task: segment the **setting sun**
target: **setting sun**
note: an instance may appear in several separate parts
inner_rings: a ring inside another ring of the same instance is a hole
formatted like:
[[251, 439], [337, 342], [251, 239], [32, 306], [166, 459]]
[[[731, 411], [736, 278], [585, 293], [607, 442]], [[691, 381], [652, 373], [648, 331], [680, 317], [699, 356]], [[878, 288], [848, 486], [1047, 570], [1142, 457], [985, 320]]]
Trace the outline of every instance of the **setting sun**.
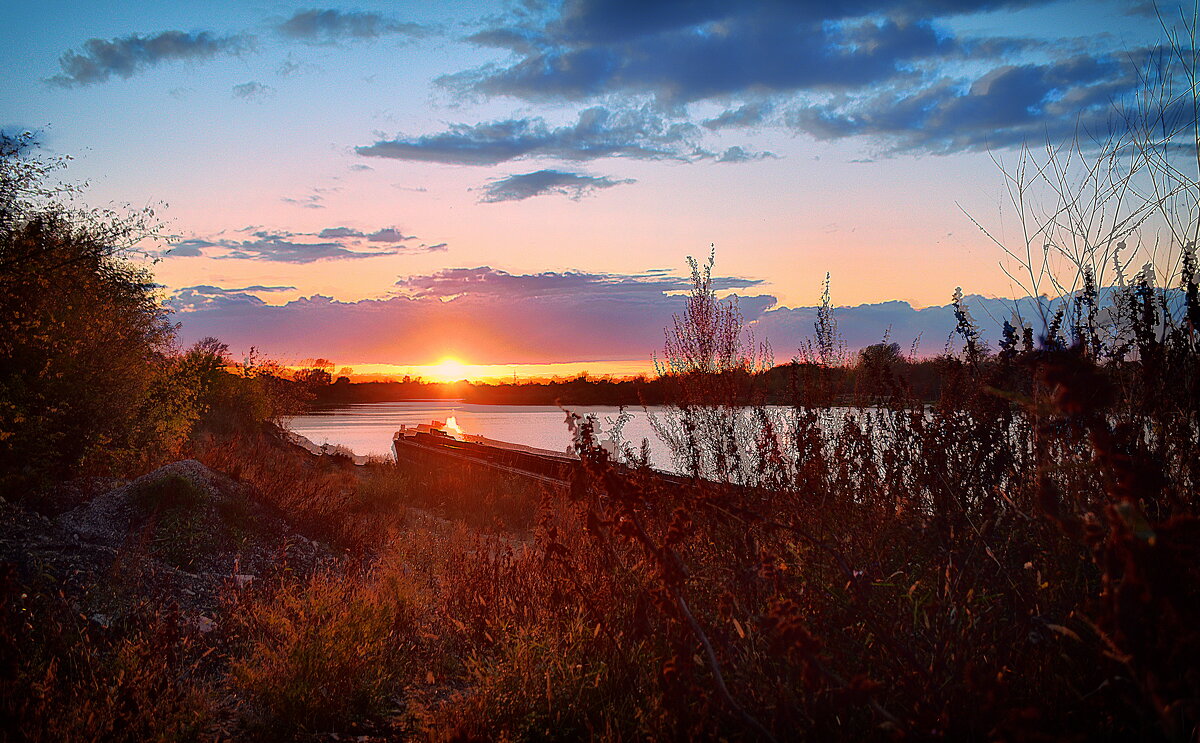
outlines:
[[448, 357], [441, 360], [437, 364], [426, 367], [422, 375], [427, 381], [446, 382], [454, 382], [469, 378], [472, 372], [472, 367], [456, 359]]

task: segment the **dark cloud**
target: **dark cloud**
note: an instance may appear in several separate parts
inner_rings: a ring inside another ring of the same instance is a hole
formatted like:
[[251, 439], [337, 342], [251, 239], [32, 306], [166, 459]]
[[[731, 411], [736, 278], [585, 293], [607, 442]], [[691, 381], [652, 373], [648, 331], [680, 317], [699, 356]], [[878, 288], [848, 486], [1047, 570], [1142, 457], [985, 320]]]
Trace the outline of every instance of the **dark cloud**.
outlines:
[[[842, 0], [826, 3], [761, 0], [733, 3], [714, 0], [668, 0], [649, 4], [632, 0], [570, 0], [543, 13], [526, 13], [469, 37], [474, 43], [511, 49], [513, 60], [441, 77], [440, 84], [468, 95], [511, 96], [530, 101], [604, 99], [617, 94], [650, 97], [669, 108], [703, 100], [727, 103], [729, 109], [700, 123], [709, 130], [779, 123], [823, 139], [862, 136], [884, 139], [892, 149], [946, 152], [1010, 144], [1069, 133], [1081, 110], [1088, 125], [1106, 126], [1099, 114], [1133, 87], [1131, 60], [1140, 53], [1105, 53], [1103, 39], [1077, 39], [1054, 43], [1001, 35], [957, 37], [942, 20], [955, 15], [1047, 5], [1053, 0]], [[788, 109], [786, 115], [774, 117], [775, 109]]]
[[915, 91], [902, 88], [889, 88], [863, 100], [797, 107], [786, 115], [790, 127], [826, 141], [865, 134], [891, 140], [898, 149], [920, 149], [939, 152], [985, 149], [1070, 136], [1081, 125], [1086, 134], [1105, 136], [1113, 114], [1113, 103], [1137, 87], [1137, 77], [1123, 58], [1079, 56], [1044, 64], [1006, 65], [994, 68], [964, 87], [949, 79]]
[[600, 44], [570, 40], [530, 52], [510, 67], [478, 69], [473, 75], [458, 75], [442, 79], [442, 84], [489, 95], [509, 95], [532, 100], [555, 99], [580, 100], [612, 92], [652, 93], [665, 100], [682, 102], [755, 92], [790, 92], [807, 89], [845, 90], [909, 74], [906, 69], [912, 61], [953, 53], [958, 47], [953, 39], [941, 36], [926, 21], [871, 20], [832, 24], [821, 18], [780, 20], [773, 12], [727, 4], [725, 8], [740, 8], [737, 14], [722, 18], [718, 26], [681, 25]]
[[531, 53], [538, 48], [544, 46], [544, 40], [541, 35], [524, 29], [508, 28], [492, 28], [471, 35], [466, 40], [481, 46], [504, 48], [520, 53]]
[[168, 31], [146, 37], [134, 34], [109, 40], [94, 38], [84, 43], [82, 52], [67, 51], [58, 59], [63, 73], [50, 78], [49, 82], [62, 86], [76, 86], [105, 82], [114, 76], [126, 78], [162, 62], [186, 60], [198, 61], [207, 60], [223, 54], [237, 54], [249, 48], [251, 38], [244, 36], [216, 36], [208, 32], [189, 33], [178, 31]]
[[193, 238], [179, 241], [166, 252], [174, 257], [207, 257], [221, 259], [242, 259], [301, 264], [327, 260], [359, 259], [394, 255], [444, 251], [446, 243], [401, 245], [397, 243], [417, 240], [414, 236], [404, 235], [392, 226], [369, 233], [347, 227], [332, 227], [313, 233], [297, 233], [249, 228], [238, 231], [245, 236], [202, 238]]
[[[952, 307], [934, 307], [917, 310], [903, 300], [879, 303], [836, 308], [834, 314], [840, 334], [849, 350], [854, 351], [882, 341], [898, 342], [907, 353], [914, 342], [918, 342], [918, 352], [933, 355], [942, 351], [956, 324]], [[797, 354], [814, 337], [818, 307], [773, 308], [753, 323], [755, 337], [769, 340], [774, 351], [782, 360]]]
[[244, 100], [256, 102], [262, 102], [272, 97], [275, 93], [275, 89], [270, 86], [264, 84], [256, 81], [252, 81], [242, 84], [234, 85], [232, 89], [232, 93], [234, 97]]
[[1139, 0], [1131, 3], [1126, 9], [1126, 14], [1130, 16], [1140, 16], [1148, 18], [1154, 18], [1158, 16], [1160, 11], [1160, 4], [1151, 0], [1141, 1]]
[[347, 227], [334, 227], [321, 230], [316, 236], [323, 239], [357, 238], [373, 242], [392, 243], [415, 240], [414, 236], [404, 234], [395, 227], [386, 227], [370, 233]]
[[370, 40], [385, 35], [400, 35], [412, 38], [424, 37], [431, 32], [428, 28], [416, 23], [398, 21], [373, 12], [343, 11], [328, 9], [301, 10], [277, 26], [278, 31], [286, 37], [310, 43], [334, 43], [345, 40]]
[[575, 201], [598, 190], [635, 182], [633, 179], [620, 179], [545, 169], [529, 173], [508, 176], [493, 181], [485, 187], [481, 201], [488, 202], [518, 201], [545, 194], [564, 194]]
[[326, 228], [317, 233], [317, 236], [324, 239], [349, 238], [358, 238], [365, 237], [364, 233], [356, 229], [345, 227], [334, 227], [332, 228]]
[[578, 161], [609, 157], [624, 157], [649, 160], [685, 160], [712, 156], [695, 145], [700, 130], [692, 124], [669, 122], [648, 108], [612, 110], [599, 106], [582, 111], [576, 123], [553, 128], [539, 117], [487, 122], [474, 125], [456, 124], [444, 132], [408, 138], [401, 137], [355, 148], [357, 153], [364, 156], [468, 165], [493, 165], [512, 160], [536, 157], [546, 157]]
[[226, 259], [232, 258], [303, 264], [322, 260], [364, 258], [393, 254], [389, 252], [360, 252], [351, 250], [336, 242], [301, 242], [291, 239], [290, 234], [274, 234], [267, 232], [259, 232], [245, 240], [186, 240], [178, 243], [173, 255], [202, 255], [213, 258]]
[[832, 2], [782, 2], [778, 0], [744, 0], [735, 4], [720, 0], [663, 0], [652, 4], [631, 0], [572, 0], [565, 5], [562, 15], [549, 24], [549, 31], [563, 43], [615, 43], [657, 36], [685, 29], [696, 29], [720, 32], [729, 24], [743, 18], [753, 18], [783, 26], [841, 21], [872, 16], [895, 16], [907, 18], [943, 17], [977, 12], [1048, 5], [1056, 0], [836, 0]]
[[217, 247], [217, 244], [200, 239], [187, 239], [176, 243], [166, 250], [164, 254], [174, 257], [198, 257], [204, 255], [204, 248]]
[[[207, 336], [218, 336], [238, 351], [257, 345], [263, 352], [282, 358], [330, 357], [356, 363], [417, 363], [450, 354], [478, 363], [512, 363], [647, 358], [662, 346], [664, 326], [684, 310], [689, 279], [660, 271], [634, 275], [558, 272], [524, 275], [485, 268], [452, 269], [428, 276], [413, 276], [398, 282], [403, 294], [387, 299], [340, 302], [318, 295], [275, 306], [239, 298], [214, 302], [179, 316], [181, 341], [186, 344]], [[739, 304], [747, 320], [757, 319], [775, 300], [770, 297], [741, 297]], [[746, 279], [719, 279], [721, 286], [757, 284]]]
[[369, 241], [376, 242], [395, 243], [397, 242], [408, 241], [416, 239], [412, 236], [405, 235], [393, 227], [387, 227], [366, 235], [366, 237]]
[[769, 102], [746, 103], [735, 109], [726, 110], [717, 116], [701, 122], [702, 126], [714, 130], [727, 128], [756, 126], [764, 122], [766, 118], [774, 109], [774, 104]]

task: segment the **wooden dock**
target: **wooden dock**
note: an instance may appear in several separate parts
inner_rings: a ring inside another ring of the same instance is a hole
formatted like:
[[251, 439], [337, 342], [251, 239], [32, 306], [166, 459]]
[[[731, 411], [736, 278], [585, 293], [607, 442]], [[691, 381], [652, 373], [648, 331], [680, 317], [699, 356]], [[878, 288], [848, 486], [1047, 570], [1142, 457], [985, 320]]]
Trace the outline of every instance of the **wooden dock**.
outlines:
[[422, 465], [452, 465], [480, 468], [531, 479], [552, 487], [565, 489], [570, 486], [572, 474], [581, 464], [579, 458], [572, 455], [470, 435], [451, 435], [436, 425], [401, 428], [393, 438], [393, 452], [397, 463], [412, 463]]

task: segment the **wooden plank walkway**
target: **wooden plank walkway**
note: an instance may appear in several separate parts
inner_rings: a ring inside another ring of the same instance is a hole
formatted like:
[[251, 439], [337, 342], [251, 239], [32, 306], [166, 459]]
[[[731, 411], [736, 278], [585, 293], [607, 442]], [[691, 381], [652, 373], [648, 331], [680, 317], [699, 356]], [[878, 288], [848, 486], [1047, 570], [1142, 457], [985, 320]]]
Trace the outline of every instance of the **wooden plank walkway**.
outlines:
[[530, 479], [557, 488], [569, 488], [572, 472], [581, 465], [577, 457], [500, 442], [483, 443], [455, 438], [435, 429], [430, 430], [423, 426], [421, 431], [406, 429], [397, 433], [393, 440], [393, 450], [396, 461], [423, 464], [440, 462], [478, 467]]
[[[397, 463], [410, 463], [425, 466], [447, 466], [474, 467], [524, 478], [564, 491], [570, 488], [574, 474], [583, 464], [574, 454], [560, 453], [519, 444], [498, 441], [471, 434], [461, 434], [461, 439], [440, 430], [440, 424], [429, 425], [402, 428], [393, 438], [393, 453]], [[655, 470], [653, 474], [662, 484], [685, 488], [695, 487], [699, 481], [677, 474]], [[628, 475], [633, 472], [622, 464], [617, 467]]]

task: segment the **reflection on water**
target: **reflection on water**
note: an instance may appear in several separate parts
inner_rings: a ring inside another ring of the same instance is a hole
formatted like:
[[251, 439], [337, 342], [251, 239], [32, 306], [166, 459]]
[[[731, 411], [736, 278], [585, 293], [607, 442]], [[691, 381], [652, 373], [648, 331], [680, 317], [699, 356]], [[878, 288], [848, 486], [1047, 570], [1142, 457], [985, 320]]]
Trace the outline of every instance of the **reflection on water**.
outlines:
[[[572, 441], [566, 423], [564, 410], [554, 406], [519, 406], [466, 404], [456, 400], [419, 400], [411, 401], [359, 404], [292, 418], [288, 428], [318, 444], [342, 445], [361, 455], [390, 455], [392, 437], [402, 424], [411, 426], [432, 421], [453, 421], [459, 430], [493, 439], [564, 452]], [[653, 461], [666, 463], [665, 446], [654, 433], [645, 412], [641, 408], [627, 409], [632, 419], [624, 426], [623, 439], [638, 446], [644, 437], [650, 441]], [[565, 406], [579, 415], [596, 414], [601, 431], [610, 430], [620, 413], [620, 408], [609, 406]]]

